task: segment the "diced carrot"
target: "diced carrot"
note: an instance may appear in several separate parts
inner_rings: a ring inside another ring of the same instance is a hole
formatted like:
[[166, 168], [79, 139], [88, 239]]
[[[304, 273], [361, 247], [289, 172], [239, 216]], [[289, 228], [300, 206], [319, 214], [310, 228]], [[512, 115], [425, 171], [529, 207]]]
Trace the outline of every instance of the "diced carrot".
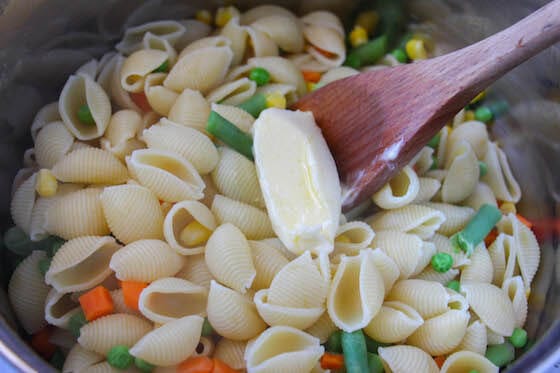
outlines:
[[530, 230], [533, 226], [532, 222], [525, 218], [521, 215], [520, 214], [516, 214], [517, 219], [526, 226], [527, 226]]
[[213, 373], [238, 373], [238, 371], [232, 368], [221, 360], [215, 358], [213, 359], [214, 363], [214, 366], [212, 372]]
[[333, 58], [337, 56], [336, 54], [320, 48], [316, 46], [313, 46], [316, 50], [324, 56], [328, 58]]
[[434, 360], [440, 369], [442, 367], [446, 359], [446, 357], [444, 356], [437, 356], [433, 358], [435, 359]]
[[214, 362], [212, 359], [205, 356], [197, 356], [195, 357], [191, 357], [181, 363], [177, 366], [176, 373], [212, 373], [214, 366]]
[[85, 316], [88, 321], [91, 321], [103, 316], [110, 314], [114, 311], [114, 307], [111, 295], [107, 289], [100, 285], [87, 292], [79, 297], [79, 301]]
[[45, 327], [33, 335], [30, 343], [33, 349], [40, 355], [45, 359], [48, 360], [52, 357], [55, 352], [57, 347], [49, 341], [51, 335], [52, 329], [49, 327]]
[[338, 354], [326, 352], [322, 356], [320, 360], [321, 367], [324, 369], [329, 369], [333, 370], [342, 369], [344, 366], [344, 357], [342, 354]]
[[303, 77], [305, 81], [315, 83], [319, 82], [319, 81], [321, 78], [321, 73], [319, 72], [314, 71], [302, 70]]
[[144, 92], [139, 92], [141, 93], [129, 93], [131, 99], [142, 111], [147, 112], [152, 111], [152, 109], [150, 105]]
[[121, 286], [125, 305], [132, 309], [138, 310], [138, 303], [140, 295], [143, 289], [149, 285], [147, 283], [134, 281], [122, 281]]
[[496, 229], [492, 229], [489, 234], [485, 237], [484, 241], [486, 246], [488, 247], [489, 246], [494, 242], [498, 235], [498, 233]]

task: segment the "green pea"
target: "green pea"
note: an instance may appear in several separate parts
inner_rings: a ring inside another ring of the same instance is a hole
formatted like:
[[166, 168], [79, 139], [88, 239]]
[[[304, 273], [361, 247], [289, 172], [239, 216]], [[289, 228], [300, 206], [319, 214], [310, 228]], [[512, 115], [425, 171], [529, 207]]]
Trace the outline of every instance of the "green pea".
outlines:
[[341, 353], [342, 351], [341, 337], [342, 333], [339, 329], [330, 335], [327, 341], [325, 346], [327, 351], [332, 352]]
[[406, 63], [408, 60], [408, 56], [407, 58], [406, 52], [401, 49], [396, 49], [392, 51], [391, 54], [397, 61], [401, 63]]
[[517, 348], [521, 348], [525, 346], [527, 343], [527, 333], [524, 329], [520, 328], [515, 328], [512, 335], [509, 339], [512, 345]]
[[134, 363], [135, 365], [141, 372], [146, 373], [150, 373], [155, 367], [155, 366], [140, 358], [136, 357], [134, 360]]
[[169, 62], [170, 61], [166, 60], [159, 66], [154, 70], [151, 72], [156, 73], [164, 73], [168, 71], [169, 69]]
[[488, 346], [485, 356], [489, 360], [495, 365], [499, 367], [502, 367], [514, 360], [515, 355], [515, 351], [513, 345], [507, 342], [501, 344]]
[[94, 125], [95, 121], [90, 110], [90, 109], [87, 104], [85, 104], [80, 106], [77, 115], [79, 120], [83, 123], [89, 125]]
[[384, 367], [380, 358], [378, 355], [370, 352], [367, 352], [367, 357], [368, 363], [369, 373], [383, 373], [384, 371]]
[[88, 323], [82, 310], [81, 310], [70, 317], [69, 322], [69, 324], [68, 324], [70, 332], [76, 337], [78, 338], [80, 335], [80, 331], [81, 327]]
[[448, 282], [446, 286], [447, 287], [457, 292], [460, 292], [460, 282], [456, 280], [451, 280], [453, 281]]
[[256, 82], [257, 86], [262, 86], [268, 84], [270, 80], [270, 74], [266, 69], [259, 67], [258, 67], [251, 69], [251, 70], [249, 74], [249, 79]]
[[131, 366], [134, 362], [134, 356], [130, 355], [128, 347], [121, 345], [117, 345], [112, 347], [109, 351], [107, 355], [107, 362], [112, 366], [116, 368], [121, 370], [126, 369]]
[[214, 330], [212, 326], [206, 318], [205, 318], [203, 323], [201, 335], [207, 337], [212, 335], [213, 333], [214, 335]]
[[476, 109], [475, 114], [475, 119], [482, 122], [486, 123], [490, 122], [493, 118], [493, 116], [492, 112], [488, 107], [484, 106], [481, 106]]
[[434, 255], [431, 260], [431, 265], [433, 269], [437, 272], [442, 273], [447, 272], [452, 267], [453, 263], [453, 259], [450, 254], [442, 252], [441, 252]]
[[481, 161], [479, 161], [479, 163], [480, 177], [484, 177], [487, 173], [488, 171], [488, 167], [486, 163]]
[[44, 258], [40, 260], [38, 264], [39, 271], [40, 271], [43, 277], [45, 276], [50, 267], [52, 258]]
[[438, 165], [437, 157], [433, 155], [432, 156], [432, 163], [430, 167], [430, 170], [434, 170], [437, 169]]

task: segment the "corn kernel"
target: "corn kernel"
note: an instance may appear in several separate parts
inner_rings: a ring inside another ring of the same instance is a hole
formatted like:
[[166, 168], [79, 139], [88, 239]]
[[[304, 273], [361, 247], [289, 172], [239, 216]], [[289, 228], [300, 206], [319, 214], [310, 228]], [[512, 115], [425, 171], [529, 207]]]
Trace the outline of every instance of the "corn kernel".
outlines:
[[204, 226], [195, 220], [188, 224], [183, 229], [180, 233], [179, 238], [184, 245], [188, 247], [196, 246], [204, 244], [210, 236], [212, 232]]
[[368, 41], [368, 37], [366, 29], [358, 25], [355, 25], [349, 36], [350, 44], [355, 48], [366, 43]]
[[46, 169], [41, 169], [38, 173], [35, 188], [40, 197], [51, 197], [55, 195], [57, 191], [58, 183], [55, 177], [50, 170]]
[[369, 34], [373, 34], [374, 31], [377, 25], [379, 20], [379, 16], [377, 12], [373, 11], [364, 11], [366, 12], [361, 12], [358, 16], [356, 20], [356, 24], [362, 27]]
[[311, 92], [316, 89], [316, 85], [318, 84], [311, 82], [307, 81], [306, 83], [307, 91], [310, 92]]
[[511, 213], [515, 214], [517, 213], [516, 208], [514, 204], [510, 202], [503, 202], [500, 206], [500, 211], [501, 209], [502, 213], [507, 214]]
[[424, 41], [419, 39], [412, 38], [406, 43], [405, 48], [407, 54], [410, 59], [415, 60], [427, 59], [428, 58], [426, 49]]
[[475, 115], [474, 111], [470, 110], [466, 110], [465, 112], [464, 119], [465, 122], [470, 121], [476, 120], [475, 119]]
[[471, 100], [470, 104], [473, 104], [478, 102], [485, 98], [486, 94], [486, 92], [487, 91], [483, 90], [475, 97]]
[[215, 16], [215, 25], [218, 27], [223, 27], [238, 13], [237, 9], [232, 6], [227, 6], [229, 7], [224, 7], [218, 8], [218, 9]]
[[198, 21], [211, 25], [212, 23], [212, 17], [211, 13], [207, 10], [200, 10], [198, 11], [197, 11], [195, 16]]
[[266, 104], [267, 108], [274, 108], [285, 109], [287, 105], [285, 96], [282, 94], [278, 92], [273, 92], [275, 93], [271, 93], [266, 96]]
[[339, 234], [341, 235], [336, 236], [335, 241], [337, 243], [351, 243], [351, 241], [349, 237], [343, 234]]

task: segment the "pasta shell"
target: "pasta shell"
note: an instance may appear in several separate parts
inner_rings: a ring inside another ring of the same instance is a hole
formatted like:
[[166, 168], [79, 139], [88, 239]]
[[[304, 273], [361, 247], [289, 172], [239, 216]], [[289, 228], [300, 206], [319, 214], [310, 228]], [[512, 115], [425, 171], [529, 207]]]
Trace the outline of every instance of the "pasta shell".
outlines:
[[205, 37], [209, 35], [212, 30], [212, 27], [205, 23], [194, 19], [188, 19], [186, 20], [181, 20], [180, 23], [186, 28], [186, 32], [175, 42], [175, 47], [178, 51], [182, 49], [187, 45], [195, 41]]
[[102, 190], [97, 188], [88, 188], [76, 191], [56, 199], [48, 209], [46, 215], [46, 228], [49, 233], [56, 235], [67, 240], [70, 239], [90, 235], [106, 235], [110, 233], [103, 212], [102, 206], [99, 198]]
[[167, 61], [169, 61], [169, 64], [174, 65], [177, 59], [177, 53], [169, 41], [159, 36], [155, 35], [148, 31], [144, 36], [142, 40], [143, 49], [147, 49], [163, 51], [167, 54]]
[[[221, 116], [229, 121], [242, 131], [249, 134], [253, 125], [255, 118], [250, 114], [244, 110], [234, 106], [228, 105], [222, 105], [213, 103], [211, 107], [212, 111], [216, 112]], [[237, 191], [238, 193], [243, 194], [249, 193], [246, 191]], [[218, 150], [225, 149], [230, 149], [223, 147]], [[225, 155], [221, 154], [221, 158]], [[251, 192], [251, 194], [255, 192]], [[264, 207], [264, 201], [263, 204]]]
[[148, 32], [152, 34], [160, 37], [168, 41], [172, 45], [182, 38], [186, 32], [186, 27], [179, 22], [171, 20], [163, 20], [144, 23], [142, 25], [126, 28], [123, 39], [114, 47], [120, 52], [127, 55], [141, 48], [142, 48], [142, 41], [144, 37]]
[[204, 319], [199, 316], [187, 316], [168, 323], [144, 335], [130, 350], [130, 354], [136, 357], [144, 360], [151, 364], [161, 366], [170, 366], [178, 364], [189, 357], [195, 350], [199, 341]]
[[59, 180], [63, 182], [91, 184], [120, 184], [125, 182], [128, 178], [128, 173], [125, 166], [109, 152], [100, 149], [92, 148], [81, 148], [73, 151], [59, 160], [52, 169], [54, 176]]
[[62, 370], [63, 373], [68, 373], [84, 371], [88, 368], [104, 360], [103, 356], [92, 351], [88, 350], [84, 348], [79, 344], [75, 344], [66, 357]]
[[444, 168], [445, 165], [447, 160], [446, 155], [447, 145], [449, 133], [451, 129], [449, 126], [445, 126], [439, 131], [440, 139], [439, 144], [438, 144], [436, 156], [438, 169], [439, 168]]
[[164, 234], [166, 240], [175, 251], [182, 255], [194, 255], [204, 252], [204, 246], [189, 247], [181, 238], [181, 233], [187, 225], [194, 221], [198, 222], [209, 231], [214, 231], [217, 226], [214, 216], [210, 210], [206, 206], [199, 202], [195, 201], [183, 201], [175, 204], [166, 215], [164, 223]]
[[120, 71], [125, 61], [125, 57], [117, 53], [100, 75], [99, 79], [100, 83], [103, 76], [106, 76], [103, 78], [106, 82], [104, 84], [109, 93], [111, 100], [115, 102], [120, 109], [129, 109], [141, 112], [143, 112], [133, 101], [129, 93], [124, 90], [121, 84], [120, 77]]
[[512, 304], [506, 293], [499, 288], [493, 285], [484, 283], [470, 283], [461, 285], [462, 291], [466, 294], [466, 298], [472, 310], [486, 325], [489, 329], [502, 336], [511, 336], [515, 323], [515, 316]]
[[37, 199], [34, 205], [32, 212], [31, 219], [31, 223], [29, 229], [29, 236], [32, 241], [40, 241], [48, 237], [49, 235], [46, 229], [46, 215], [48, 210], [52, 204], [56, 199], [56, 195], [55, 198], [45, 198], [41, 197]]
[[409, 205], [402, 208], [381, 212], [373, 216], [368, 222], [374, 231], [385, 230], [395, 230], [417, 235], [422, 239], [429, 239], [438, 230], [445, 220], [444, 214], [437, 210], [427, 207], [419, 205]]
[[185, 261], [186, 262], [182, 269], [174, 276], [181, 278], [198, 285], [209, 289], [210, 285], [210, 282], [213, 278], [207, 266], [205, 261], [204, 254], [190, 255]]
[[426, 146], [424, 146], [420, 152], [415, 156], [409, 164], [412, 169], [418, 175], [423, 175], [430, 170], [434, 162], [433, 156], [434, 152], [433, 148]]
[[198, 90], [185, 89], [178, 97], [169, 111], [168, 119], [171, 121], [185, 126], [194, 128], [204, 133], [206, 130], [206, 125], [210, 112], [210, 105]]
[[312, 326], [305, 330], [305, 332], [319, 339], [321, 344], [325, 343], [328, 339], [331, 334], [337, 330], [337, 328], [333, 321], [330, 318], [326, 310], [323, 314]]
[[62, 120], [58, 111], [58, 102], [52, 102], [42, 107], [37, 113], [36, 113], [30, 128], [31, 135], [34, 142], [38, 141], [37, 140], [37, 136], [41, 129], [50, 123], [60, 121]]
[[469, 282], [491, 283], [493, 278], [493, 266], [491, 258], [483, 242], [476, 247], [470, 258], [471, 262], [462, 268], [460, 280], [461, 284]]
[[62, 122], [53, 122], [44, 126], [38, 134], [35, 140], [35, 157], [38, 165], [42, 168], [51, 168], [62, 158], [68, 153], [74, 141], [74, 137], [68, 130]]
[[[303, 27], [303, 33], [305, 38], [310, 44], [306, 49], [309, 54], [322, 64], [329, 67], [337, 67], [342, 65], [346, 57], [344, 38], [339, 35], [338, 32], [331, 28], [312, 25]], [[321, 52], [324, 51], [328, 52], [329, 56], [327, 56]]]
[[396, 283], [391, 290], [386, 299], [392, 301], [399, 301], [408, 305], [414, 309], [426, 320], [443, 313], [447, 310], [448, 301], [450, 296], [442, 285], [436, 282], [413, 279], [407, 279]]
[[220, 226], [214, 231], [208, 240], [205, 251], [205, 258], [207, 266], [214, 277], [220, 282], [230, 287], [239, 292], [244, 293], [251, 285], [256, 275], [256, 271], [253, 262], [250, 249], [249, 244], [241, 231], [233, 225], [228, 223]]
[[271, 83], [263, 86], [257, 87], [256, 94], [264, 94], [265, 96], [274, 93], [278, 93], [286, 98], [287, 102], [287, 106], [290, 106], [297, 101], [298, 97], [295, 86], [287, 84]]
[[468, 121], [453, 129], [447, 140], [447, 152], [448, 156], [447, 158], [448, 166], [452, 157], [453, 151], [456, 145], [461, 141], [467, 141], [470, 145], [478, 159], [484, 159], [488, 150], [489, 138], [486, 124], [478, 121]]
[[478, 161], [475, 154], [470, 145], [467, 141], [463, 141], [458, 142], [450, 156], [450, 165], [446, 176], [442, 184], [441, 193], [442, 201], [448, 203], [457, 203], [467, 198], [474, 190], [478, 182], [480, 171]]
[[182, 157], [172, 152], [152, 149], [135, 150], [126, 160], [130, 172], [139, 183], [153, 191], [160, 200], [171, 202], [176, 202], [188, 199], [193, 199], [197, 200], [203, 198], [204, 182], [192, 164]]
[[445, 220], [438, 230], [437, 233], [447, 236], [450, 236], [463, 229], [474, 215], [475, 211], [471, 208], [452, 205], [444, 203], [427, 203], [424, 205], [442, 212], [445, 216]]
[[213, 339], [207, 337], [201, 336], [198, 344], [192, 356], [212, 356], [215, 346]]
[[479, 182], [469, 197], [463, 201], [463, 204], [477, 210], [484, 204], [489, 204], [497, 207], [497, 202], [493, 192], [491, 188], [487, 184], [483, 182]]
[[301, 73], [295, 65], [294, 63], [286, 59], [279, 57], [255, 57], [248, 60], [248, 65], [252, 67], [260, 67], [265, 69], [269, 72], [272, 82], [291, 85], [295, 87], [299, 96], [305, 95], [307, 89]]
[[49, 324], [57, 326], [61, 328], [67, 328], [70, 318], [75, 314], [80, 311], [80, 307], [79, 303], [73, 301], [70, 294], [59, 293], [55, 289], [51, 289], [45, 300], [45, 319]]
[[180, 125], [163, 118], [162, 118], [159, 125], [152, 126], [148, 129], [144, 130], [143, 135], [144, 140], [150, 149], [154, 149], [171, 151], [180, 155], [189, 161], [200, 174], [207, 174], [215, 168], [219, 159], [219, 155], [215, 146], [207, 136], [192, 128]]
[[437, 234], [432, 237], [431, 241], [436, 247], [437, 252], [443, 252], [449, 254], [453, 259], [453, 268], [457, 268], [471, 263], [471, 260], [467, 257], [466, 253], [462, 251], [456, 252], [451, 244], [451, 241], [447, 237]]
[[440, 373], [449, 373], [472, 370], [482, 373], [498, 373], [500, 368], [496, 366], [483, 355], [469, 351], [458, 351], [447, 357], [441, 369]]
[[212, 103], [218, 102], [225, 105], [238, 105], [249, 99], [255, 94], [257, 86], [255, 82], [246, 78], [243, 78], [226, 83], [209, 92], [207, 96], [207, 100]]
[[359, 73], [359, 71], [349, 67], [341, 66], [342, 67], [337, 67], [330, 70], [324, 73], [317, 84], [323, 86], [329, 83], [355, 75]]
[[256, 6], [251, 8], [241, 15], [240, 22], [243, 24], [250, 24], [261, 18], [273, 15], [281, 15], [287, 17], [296, 17], [290, 10], [278, 5], [271, 5], [267, 4]]
[[324, 351], [324, 349], [319, 343], [318, 339], [308, 334], [297, 329], [286, 326], [273, 326], [265, 331], [248, 346], [245, 353], [245, 358], [248, 371], [255, 372], [307, 372], [311, 371]]
[[271, 15], [270, 16], [262, 17], [251, 24], [251, 27], [261, 31], [266, 34], [283, 50], [290, 53], [298, 53], [304, 50], [304, 41], [301, 24], [299, 20], [293, 16]]
[[418, 177], [410, 166], [406, 166], [384, 186], [372, 196], [374, 202], [383, 209], [392, 209], [402, 207], [412, 202], [418, 194], [419, 190], [419, 182]]
[[166, 87], [181, 93], [186, 88], [200, 91], [203, 95], [207, 93], [222, 82], [233, 59], [233, 53], [229, 47], [208, 47], [195, 50], [186, 54], [178, 60], [169, 73], [163, 84]]
[[518, 276], [505, 280], [502, 286], [502, 290], [506, 293], [508, 297], [511, 301], [513, 306], [515, 321], [515, 327], [522, 328], [525, 323], [527, 317], [528, 309], [528, 305], [525, 288], [523, 282], [522, 278], [519, 276]]
[[485, 175], [481, 177], [481, 181], [485, 182], [492, 190], [497, 199], [510, 202], [517, 203], [521, 197], [521, 191], [519, 185], [515, 179], [508, 163], [506, 155], [496, 144], [491, 142], [488, 146], [487, 154], [483, 160], [488, 165], [488, 171]]
[[438, 180], [426, 177], [419, 177], [419, 189], [418, 193], [416, 197], [412, 203], [416, 204], [423, 203], [430, 201], [436, 194], [440, 190], [441, 184]]
[[279, 271], [273, 279], [268, 292], [268, 303], [288, 307], [301, 308], [310, 308], [323, 307], [327, 298], [327, 294], [329, 289], [329, 283], [321, 274], [317, 266], [313, 261], [309, 252], [307, 251], [294, 260], [290, 262]]
[[138, 308], [143, 315], [154, 322], [162, 324], [174, 321], [183, 317], [191, 315], [205, 316], [208, 293], [205, 288], [182, 279], [169, 277], [167, 278], [161, 278], [153, 282], [142, 291], [138, 303]]
[[152, 330], [152, 324], [144, 319], [132, 315], [124, 314], [111, 314], [97, 319], [84, 325], [80, 330], [80, 336], [77, 342], [86, 349], [105, 356], [114, 345], [121, 345], [131, 347], [146, 334]]
[[335, 240], [335, 249], [349, 254], [358, 254], [360, 250], [367, 248], [371, 243], [375, 235], [370, 226], [363, 222], [359, 221], [352, 221], [339, 226]]
[[225, 338], [222, 338], [216, 345], [213, 357], [220, 360], [225, 363], [229, 366], [234, 369], [239, 370], [245, 369], [246, 366], [244, 358], [247, 343], [242, 341], [236, 341]]
[[168, 74], [162, 73], [153, 73], [148, 75], [147, 75], [143, 83], [143, 91], [150, 106], [155, 112], [166, 117], [179, 95], [178, 93], [161, 85]]
[[384, 347], [380, 347], [378, 350], [379, 357], [383, 360], [384, 365], [388, 366], [391, 372], [399, 373], [412, 372], [439, 373], [439, 369], [433, 358], [424, 351], [416, 347], [405, 345], [394, 345], [396, 346]]
[[468, 326], [465, 335], [462, 340], [460, 344], [456, 347], [455, 351], [471, 351], [481, 355], [484, 355], [486, 351], [487, 341], [487, 328], [483, 323], [478, 320], [476, 320]]
[[327, 309], [332, 320], [339, 328], [347, 332], [352, 332], [365, 327], [379, 311], [383, 302], [385, 292], [383, 279], [371, 257], [373, 250], [362, 250], [358, 256], [349, 257], [343, 256], [334, 276], [327, 300]]
[[[86, 75], [72, 75], [67, 81], [60, 95], [58, 108], [61, 117], [68, 130], [79, 140], [91, 140], [102, 136], [108, 125], [111, 114], [111, 104], [109, 98], [101, 86]], [[94, 124], [86, 124], [81, 122], [78, 117], [78, 110], [83, 105], [87, 105], [95, 122]]]
[[192, 52], [196, 50], [211, 47], [231, 47], [231, 41], [224, 36], [208, 36], [194, 41], [184, 48], [179, 55], [179, 59]]
[[266, 212], [246, 203], [241, 202], [216, 194], [211, 207], [212, 212], [220, 224], [230, 223], [238, 227], [248, 239], [258, 240], [268, 238], [275, 236], [270, 220]]
[[372, 242], [372, 246], [379, 248], [394, 261], [398, 268], [400, 274], [399, 279], [405, 279], [413, 275], [417, 267], [421, 267], [420, 263], [423, 258], [423, 247], [424, 243], [418, 236], [394, 231], [378, 231]]
[[135, 138], [140, 132], [143, 127], [142, 118], [135, 110], [120, 110], [112, 115], [111, 119], [108, 126], [103, 139], [101, 139], [101, 144], [102, 148], [114, 154], [119, 160], [124, 161], [125, 156], [129, 155], [135, 149], [143, 147], [143, 144]]
[[279, 52], [278, 46], [274, 42], [268, 35], [263, 32], [252, 27], [245, 26], [244, 29], [247, 33], [249, 39], [247, 43], [248, 50], [246, 50], [246, 55], [250, 56], [254, 56], [258, 58], [262, 57], [271, 56], [278, 56]]
[[12, 219], [16, 225], [26, 233], [29, 234], [31, 226], [32, 214], [36, 199], [35, 187], [37, 178], [37, 173], [34, 173], [18, 187], [12, 197], [10, 209]]
[[[465, 335], [470, 315], [467, 311], [449, 310], [442, 314], [425, 321], [414, 333], [407, 338], [407, 343], [422, 349], [432, 356], [444, 355], [450, 352], [459, 345]], [[440, 338], [443, 334], [446, 338]]]
[[8, 286], [8, 296], [13, 310], [17, 318], [25, 331], [29, 334], [33, 334], [37, 332], [46, 325], [44, 314], [44, 304], [50, 289], [45, 283], [42, 275], [39, 269], [39, 261], [46, 259], [46, 255], [44, 251], [34, 251], [18, 265], [11, 276]]
[[234, 55], [232, 63], [232, 67], [233, 66], [240, 64], [245, 56], [247, 44], [247, 33], [246, 29], [239, 24], [239, 17], [232, 17], [228, 23], [222, 28], [220, 35], [230, 40], [230, 47], [232, 50]]
[[326, 309], [322, 307], [310, 308], [298, 308], [281, 306], [268, 303], [268, 290], [264, 289], [257, 292], [254, 297], [256, 307], [259, 314], [266, 323], [271, 326], [282, 325], [293, 327], [302, 330], [312, 326], [321, 316]]
[[312, 25], [330, 28], [337, 32], [343, 38], [345, 35], [343, 26], [340, 20], [336, 15], [331, 12], [322, 10], [319, 10], [308, 13], [301, 18], [302, 22], [306, 25]]
[[389, 301], [384, 303], [380, 310], [371, 321], [364, 329], [364, 332], [370, 337], [377, 341], [384, 343], [397, 343], [404, 340], [409, 336], [424, 323], [423, 318], [411, 307], [401, 302], [393, 302]]
[[486, 325], [487, 340], [487, 344], [490, 345], [494, 345], [501, 344], [505, 342], [505, 338], [502, 335], [495, 332], [488, 327]]
[[443, 273], [437, 272], [431, 266], [425, 268], [421, 273], [414, 277], [414, 278], [428, 281], [432, 281], [437, 282], [445, 286], [449, 282], [454, 279], [459, 274], [459, 270], [453, 268]]
[[492, 261], [493, 269], [493, 278], [492, 283], [500, 287], [506, 279], [513, 277], [517, 267], [517, 249], [513, 237], [501, 232], [488, 249], [488, 252]]
[[128, 92], [139, 93], [144, 90], [144, 83], [146, 76], [163, 64], [168, 58], [167, 53], [158, 50], [148, 49], [141, 49], [131, 54], [125, 61], [120, 72], [120, 79], [122, 87]]
[[235, 291], [223, 286], [212, 280], [208, 297], [207, 311], [208, 315], [208, 320], [217, 333], [229, 339], [241, 341], [247, 340], [256, 336], [266, 329], [266, 324], [260, 317], [257, 311], [254, 303]]
[[109, 266], [112, 255], [121, 247], [111, 236], [85, 236], [69, 240], [61, 246], [53, 258], [50, 267], [45, 276], [45, 282], [55, 288], [58, 292], [63, 293], [73, 292], [88, 289], [100, 283], [108, 277], [111, 273]]
[[378, 248], [372, 251], [372, 258], [378, 270], [382, 277], [384, 282], [385, 294], [387, 294], [400, 276], [400, 271], [397, 264], [387, 255], [381, 250]]
[[252, 258], [256, 271], [256, 275], [253, 281], [252, 288], [254, 290], [259, 290], [269, 288], [275, 275], [285, 266], [289, 263], [288, 259], [275, 249], [262, 241], [248, 241], [251, 248]]
[[183, 260], [181, 256], [174, 252], [167, 243], [159, 240], [147, 239], [133, 242], [127, 245], [113, 255], [110, 262], [110, 267], [115, 273], [117, 278], [122, 281], [128, 281], [151, 282], [163, 277], [167, 277], [175, 275], [181, 268], [183, 264]]
[[118, 186], [106, 187], [100, 196], [104, 214], [110, 229], [114, 236], [121, 242], [128, 244], [141, 239], [163, 239], [163, 234], [162, 228], [163, 224], [163, 216], [159, 202], [156, 196], [148, 189], [141, 186], [131, 185], [120, 185]]

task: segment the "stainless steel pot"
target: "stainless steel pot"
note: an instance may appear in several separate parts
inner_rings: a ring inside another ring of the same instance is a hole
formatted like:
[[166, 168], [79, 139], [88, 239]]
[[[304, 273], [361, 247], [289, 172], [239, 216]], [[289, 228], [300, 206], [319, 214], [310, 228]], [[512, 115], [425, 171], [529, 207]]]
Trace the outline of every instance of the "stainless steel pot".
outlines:
[[[197, 9], [212, 8], [223, 5], [221, 1], [125, 0], [0, 0], [0, 230], [10, 227], [9, 201], [13, 177], [22, 164], [23, 154], [30, 144], [29, 127], [35, 113], [42, 105], [56, 100], [67, 76], [92, 57], [98, 57], [112, 46], [126, 27], [157, 19], [175, 19], [192, 17]], [[496, 122], [493, 131], [508, 155], [514, 172], [523, 189], [522, 212], [529, 218], [539, 220], [554, 218], [560, 211], [560, 173], [557, 169], [560, 151], [560, 46], [556, 45], [512, 72], [495, 84], [492, 95], [508, 101], [510, 108], [508, 114]], [[447, 0], [409, 0], [407, 5], [414, 20], [429, 22], [424, 26], [437, 38], [440, 52], [445, 52], [476, 41], [505, 27], [544, 4], [547, 0]], [[560, 292], [555, 286], [560, 280], [557, 268], [560, 258], [557, 254], [557, 237], [549, 235], [542, 242], [541, 266], [531, 294], [529, 317], [526, 327], [536, 344], [508, 369], [513, 372], [546, 372], [560, 370]], [[48, 372], [52, 369], [37, 356], [17, 333], [17, 325], [10, 311], [4, 290], [13, 260], [5, 250], [0, 250], [0, 281], [0, 372], [33, 371]], [[272, 1], [300, 13], [316, 9], [331, 9], [348, 21], [360, 6], [367, 5], [371, 1], [317, 0], [301, 2], [294, 0]], [[255, 1], [233, 1], [243, 9], [263, 2]]]

